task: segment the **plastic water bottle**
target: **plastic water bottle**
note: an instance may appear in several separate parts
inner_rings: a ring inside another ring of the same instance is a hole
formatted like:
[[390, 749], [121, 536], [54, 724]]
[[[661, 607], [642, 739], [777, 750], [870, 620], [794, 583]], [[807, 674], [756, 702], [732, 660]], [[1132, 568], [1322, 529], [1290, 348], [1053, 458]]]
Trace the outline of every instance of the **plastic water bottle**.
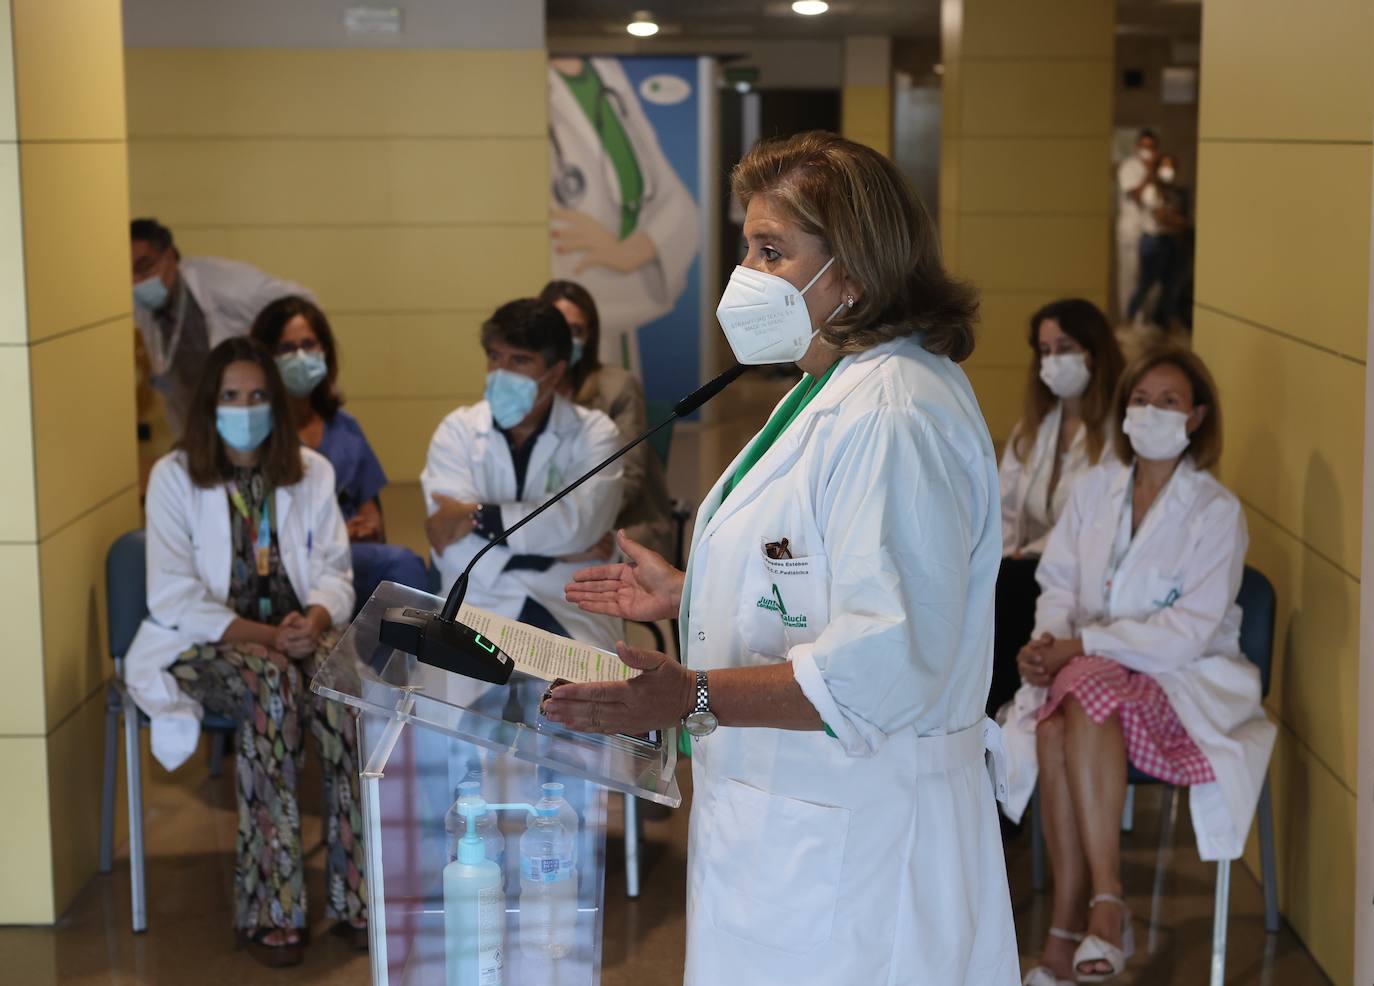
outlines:
[[549, 782], [542, 785], [542, 795], [544, 800], [554, 802], [558, 807], [557, 816], [569, 837], [571, 850], [571, 857], [575, 868], [578, 860], [578, 850], [580, 838], [580, 827], [579, 818], [576, 812], [565, 798], [565, 785], [558, 782]]
[[501, 869], [503, 885], [505, 876], [505, 840], [494, 811], [489, 810], [476, 781], [463, 781], [455, 791], [455, 800], [445, 817], [445, 825], [448, 841], [448, 860], [452, 862], [458, 858], [460, 840], [468, 825], [464, 810], [465, 805], [471, 805], [480, 812], [472, 819], [471, 827], [482, 842], [484, 855]]
[[446, 986], [502, 986], [505, 947], [504, 940], [506, 913], [501, 870], [485, 855], [483, 841], [477, 834], [476, 820], [493, 815], [479, 799], [459, 798], [467, 832], [458, 842], [458, 857], [443, 869]]
[[556, 799], [545, 797], [536, 805], [520, 842], [520, 870], [521, 886], [519, 924], [522, 950], [536, 957], [560, 959], [570, 954], [573, 948], [577, 914], [577, 881], [572, 852], [572, 837], [559, 817], [561, 796]]

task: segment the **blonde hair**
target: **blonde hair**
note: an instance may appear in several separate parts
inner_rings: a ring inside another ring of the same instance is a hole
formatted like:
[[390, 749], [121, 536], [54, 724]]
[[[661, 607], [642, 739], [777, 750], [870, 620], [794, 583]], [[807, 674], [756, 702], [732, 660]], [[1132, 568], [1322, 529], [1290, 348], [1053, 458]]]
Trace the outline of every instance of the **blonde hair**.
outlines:
[[860, 286], [854, 306], [820, 329], [821, 338], [840, 352], [860, 352], [891, 339], [919, 332], [924, 349], [960, 363], [972, 353], [978, 304], [975, 289], [949, 275], [942, 266], [936, 229], [926, 210], [892, 162], [874, 150], [828, 132], [814, 131], [758, 143], [736, 166], [731, 177], [732, 189], [745, 207], [755, 195], [768, 195], [806, 232], [824, 239], [840, 274]]

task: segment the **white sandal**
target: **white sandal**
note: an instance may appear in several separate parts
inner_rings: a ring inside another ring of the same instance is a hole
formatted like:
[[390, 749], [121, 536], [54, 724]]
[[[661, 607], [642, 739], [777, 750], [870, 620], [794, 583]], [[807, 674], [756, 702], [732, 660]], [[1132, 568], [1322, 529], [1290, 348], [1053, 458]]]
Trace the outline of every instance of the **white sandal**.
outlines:
[[[1101, 983], [1116, 977], [1124, 971], [1127, 961], [1134, 951], [1134, 938], [1130, 913], [1121, 897], [1103, 893], [1092, 898], [1089, 903], [1090, 908], [1100, 902], [1116, 903], [1121, 909], [1122, 919], [1121, 947], [1115, 946], [1095, 935], [1088, 935], [1075, 952], [1073, 964], [1078, 983]], [[1108, 972], [1086, 973], [1080, 970], [1081, 965], [1104, 962], [1111, 968]]]
[[[1074, 980], [1059, 979], [1048, 967], [1042, 965], [1034, 968], [1028, 973], [1023, 980], [1022, 986], [1074, 986]], [[1061, 928], [1051, 927], [1048, 932], [1050, 936], [1071, 942], [1080, 943], [1084, 940], [1084, 936]]]

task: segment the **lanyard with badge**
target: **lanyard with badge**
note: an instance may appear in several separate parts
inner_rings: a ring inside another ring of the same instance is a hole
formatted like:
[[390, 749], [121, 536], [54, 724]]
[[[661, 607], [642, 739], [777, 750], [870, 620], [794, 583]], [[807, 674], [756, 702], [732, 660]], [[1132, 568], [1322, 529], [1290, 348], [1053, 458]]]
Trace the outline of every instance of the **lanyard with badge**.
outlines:
[[269, 622], [272, 612], [272, 601], [268, 579], [271, 570], [270, 561], [271, 540], [274, 523], [273, 519], [272, 492], [270, 488], [265, 490], [262, 505], [257, 512], [250, 512], [246, 501], [235, 482], [229, 481], [229, 497], [236, 511], [256, 532], [254, 551], [258, 595], [259, 617], [264, 622]]

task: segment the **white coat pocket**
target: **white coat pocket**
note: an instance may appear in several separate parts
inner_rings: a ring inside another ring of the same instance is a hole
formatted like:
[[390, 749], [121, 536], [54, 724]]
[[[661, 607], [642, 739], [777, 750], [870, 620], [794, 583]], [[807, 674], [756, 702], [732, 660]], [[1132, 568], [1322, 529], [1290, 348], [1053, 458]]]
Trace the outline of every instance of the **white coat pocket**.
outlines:
[[704, 814], [711, 829], [704, 842], [710, 884], [717, 889], [705, 907], [717, 929], [749, 943], [801, 955], [824, 947], [831, 937], [847, 840], [850, 812], [846, 808], [822, 805], [773, 794], [726, 777], [715, 788], [712, 809]]
[[1148, 601], [1152, 610], [1158, 610], [1172, 607], [1181, 596], [1182, 578], [1176, 576], [1162, 575], [1156, 570], [1150, 574], [1147, 581]]
[[768, 558], [761, 548], [753, 557], [744, 581], [738, 616], [741, 636], [746, 647], [756, 654], [778, 658], [784, 657], [792, 646], [814, 641], [828, 621], [828, 568], [825, 556], [820, 554], [797, 558], [778, 559]]

